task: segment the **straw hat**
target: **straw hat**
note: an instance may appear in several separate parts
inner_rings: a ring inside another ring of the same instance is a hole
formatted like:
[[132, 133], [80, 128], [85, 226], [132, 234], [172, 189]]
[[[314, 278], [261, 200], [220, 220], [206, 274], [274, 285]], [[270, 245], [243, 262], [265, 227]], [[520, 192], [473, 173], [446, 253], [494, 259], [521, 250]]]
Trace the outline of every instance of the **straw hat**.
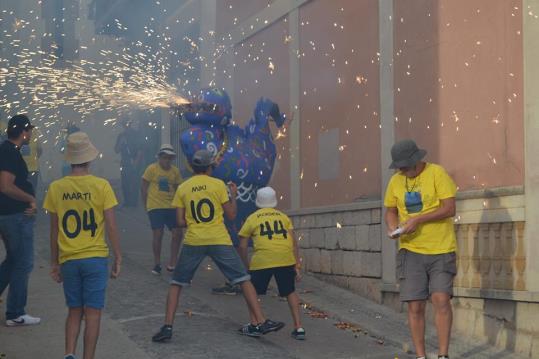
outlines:
[[276, 207], [277, 203], [276, 193], [274, 189], [270, 187], [263, 187], [258, 190], [257, 193], [256, 201], [255, 202], [257, 207], [262, 208], [272, 208]]
[[65, 157], [66, 162], [76, 165], [90, 162], [96, 159], [99, 154], [99, 152], [91, 142], [87, 134], [79, 131], [72, 134], [67, 137], [67, 145]]

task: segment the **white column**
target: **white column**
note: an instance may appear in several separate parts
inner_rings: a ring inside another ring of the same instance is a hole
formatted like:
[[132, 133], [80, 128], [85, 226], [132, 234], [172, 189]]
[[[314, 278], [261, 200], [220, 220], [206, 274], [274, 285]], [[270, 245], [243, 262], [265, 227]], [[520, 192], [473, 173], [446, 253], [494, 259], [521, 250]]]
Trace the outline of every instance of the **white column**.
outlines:
[[536, 258], [539, 254], [539, 156], [539, 69], [537, 61], [539, 57], [539, 45], [537, 41], [539, 37], [539, 21], [532, 15], [539, 14], [539, 0], [524, 0], [522, 9], [523, 17], [523, 51], [524, 65], [523, 72], [524, 84], [525, 160], [525, 202], [526, 224], [525, 234], [527, 261], [526, 274], [527, 291], [539, 292], [539, 262]]
[[289, 87], [290, 95], [289, 102], [290, 108], [289, 113], [292, 119], [289, 130], [290, 148], [290, 165], [291, 170], [290, 174], [291, 178], [290, 186], [291, 194], [291, 209], [294, 210], [301, 208], [301, 182], [300, 178], [301, 168], [300, 148], [301, 138], [300, 120], [301, 116], [299, 107], [300, 91], [300, 62], [298, 57], [299, 51], [299, 10], [296, 8], [290, 12], [288, 16], [289, 28], [289, 35], [291, 39], [289, 46]]
[[216, 0], [200, 0], [201, 13], [200, 22], [200, 35], [203, 40], [200, 44], [200, 54], [202, 58], [200, 73], [201, 87], [206, 87], [215, 80], [215, 52], [216, 46], [215, 35], [216, 27], [217, 5]]
[[[395, 139], [394, 130], [394, 89], [393, 66], [393, 33], [394, 29], [393, 22], [393, 0], [379, 0], [379, 37], [380, 59], [380, 103], [381, 125], [381, 176], [382, 200], [387, 185], [393, 173], [389, 168], [391, 161], [390, 149], [393, 144]], [[396, 281], [396, 246], [394, 241], [389, 240], [385, 234], [387, 230], [382, 216], [382, 233], [381, 237], [382, 245], [382, 276], [383, 284], [394, 284]]]

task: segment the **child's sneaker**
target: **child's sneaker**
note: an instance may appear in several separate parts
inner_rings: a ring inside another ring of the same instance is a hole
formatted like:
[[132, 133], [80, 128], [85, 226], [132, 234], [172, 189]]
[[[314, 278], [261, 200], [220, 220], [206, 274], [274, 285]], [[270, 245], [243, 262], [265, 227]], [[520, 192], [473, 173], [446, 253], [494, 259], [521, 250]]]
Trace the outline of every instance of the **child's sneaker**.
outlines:
[[246, 324], [248, 325], [245, 325], [239, 329], [238, 330], [239, 334], [257, 338], [261, 337], [263, 333], [260, 326], [256, 326], [251, 324]]
[[162, 270], [161, 265], [155, 265], [153, 269], [152, 270], [152, 274], [156, 275], [160, 275]]
[[152, 337], [152, 341], [155, 342], [163, 342], [171, 339], [172, 337], [172, 326], [167, 325], [163, 325], [165, 326], [162, 326], [159, 332]]
[[6, 320], [6, 324], [8, 327], [21, 326], [36, 325], [40, 323], [41, 319], [36, 317], [32, 317], [32, 316], [26, 314], [14, 319]]
[[261, 329], [263, 334], [266, 334], [270, 332], [274, 332], [278, 331], [284, 327], [286, 323], [281, 322], [277, 322], [267, 319], [264, 323], [260, 325], [260, 329]]
[[303, 328], [299, 328], [292, 331], [291, 335], [294, 339], [299, 340], [305, 340], [306, 333], [304, 329]]

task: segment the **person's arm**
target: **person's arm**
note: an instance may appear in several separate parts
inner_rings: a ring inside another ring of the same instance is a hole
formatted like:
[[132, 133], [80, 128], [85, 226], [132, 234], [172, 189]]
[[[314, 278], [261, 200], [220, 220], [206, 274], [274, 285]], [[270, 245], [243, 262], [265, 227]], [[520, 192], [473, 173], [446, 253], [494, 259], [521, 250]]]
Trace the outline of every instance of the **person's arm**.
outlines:
[[293, 247], [294, 255], [296, 262], [295, 266], [296, 276], [296, 280], [301, 280], [301, 262], [299, 254], [299, 242], [296, 237], [293, 230], [291, 228], [288, 232], [288, 236], [292, 236], [291, 237], [293, 241]]
[[31, 195], [25, 192], [19, 188], [15, 185], [15, 175], [10, 172], [6, 171], [0, 171], [0, 192], [9, 197], [16, 200], [23, 202], [29, 203], [29, 208], [24, 213], [28, 215], [32, 215], [36, 213], [37, 209], [36, 202], [35, 198]]
[[245, 268], [249, 268], [248, 250], [248, 246], [249, 238], [240, 236], [240, 242], [238, 250], [238, 252], [245, 266]]
[[38, 138], [36, 145], [36, 150], [38, 160], [42, 155], [43, 153], [43, 149], [41, 143]]
[[51, 277], [55, 282], [60, 283], [62, 282], [62, 278], [60, 270], [59, 257], [58, 234], [59, 233], [58, 224], [58, 214], [50, 212], [50, 253], [51, 251], [50, 260], [51, 268], [50, 273]]
[[181, 228], [185, 228], [187, 225], [185, 217], [185, 208], [179, 207], [177, 209], [177, 218], [178, 224]]
[[403, 234], [407, 234], [415, 232], [415, 231], [420, 224], [431, 222], [438, 221], [455, 216], [456, 212], [456, 201], [454, 197], [440, 200], [440, 207], [434, 211], [424, 214], [412, 217], [402, 224]]
[[142, 180], [141, 187], [141, 194], [144, 207], [147, 208], [147, 202], [148, 190], [150, 183], [150, 182], [143, 178]]
[[397, 207], [386, 207], [385, 217], [385, 221], [388, 231], [388, 236], [393, 239], [397, 239], [399, 237], [393, 237], [392, 238], [391, 233], [396, 230], [399, 224], [398, 211]]
[[109, 208], [104, 211], [104, 215], [107, 234], [109, 240], [113, 251], [114, 257], [114, 262], [111, 274], [111, 278], [116, 278], [120, 275], [122, 258], [120, 247], [120, 239], [119, 234], [116, 223], [116, 219], [115, 215], [114, 208]]
[[232, 221], [236, 218], [237, 212], [237, 205], [236, 201], [237, 193], [237, 187], [234, 183], [230, 182], [229, 181], [228, 185], [230, 189], [230, 197], [229, 201], [223, 204], [223, 209], [228, 220]]

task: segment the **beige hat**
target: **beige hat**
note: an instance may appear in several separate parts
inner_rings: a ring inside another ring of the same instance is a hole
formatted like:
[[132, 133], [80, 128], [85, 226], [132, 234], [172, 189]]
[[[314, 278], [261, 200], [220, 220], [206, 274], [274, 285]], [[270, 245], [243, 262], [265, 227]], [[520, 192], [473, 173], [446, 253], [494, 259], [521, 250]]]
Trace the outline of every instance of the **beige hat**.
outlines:
[[176, 156], [176, 153], [173, 146], [169, 144], [163, 144], [160, 149], [158, 153], [158, 155], [164, 154], [172, 156]]
[[255, 203], [258, 208], [273, 208], [277, 206], [277, 202], [276, 193], [274, 189], [270, 187], [263, 187], [263, 188], [258, 189], [256, 198]]
[[96, 159], [99, 154], [99, 152], [91, 142], [87, 134], [83, 132], [75, 132], [67, 137], [67, 147], [65, 157], [66, 161], [71, 164], [81, 164], [90, 162]]

